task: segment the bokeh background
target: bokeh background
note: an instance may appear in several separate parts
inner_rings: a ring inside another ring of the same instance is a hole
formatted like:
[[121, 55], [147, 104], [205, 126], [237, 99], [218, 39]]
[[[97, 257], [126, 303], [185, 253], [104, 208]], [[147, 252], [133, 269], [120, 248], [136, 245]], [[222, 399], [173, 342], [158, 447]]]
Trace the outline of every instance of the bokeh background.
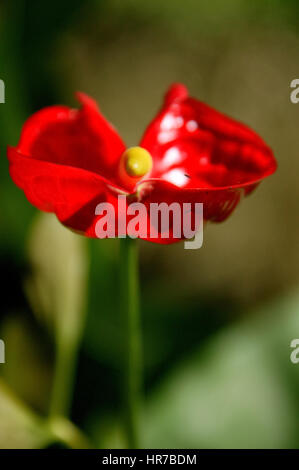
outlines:
[[299, 9], [297, 0], [184, 0], [146, 1], [128, 0], [53, 0], [47, 3], [36, 0], [2, 0], [0, 4], [0, 77], [6, 83], [6, 104], [0, 104], [0, 255], [1, 277], [0, 334], [6, 345], [6, 364], [0, 364], [0, 448], [31, 448], [63, 446], [62, 442], [50, 436], [44, 424], [49, 405], [55, 357], [55, 337], [85, 316], [86, 325], [80, 350], [70, 419], [89, 436], [95, 446], [105, 448], [122, 447], [123, 440], [120, 416], [122, 388], [119, 378], [121, 373], [122, 331], [118, 308], [118, 240], [86, 240], [62, 228], [54, 217], [37, 213], [9, 178], [5, 146], [17, 144], [22, 124], [31, 113], [46, 105], [60, 103], [76, 106], [73, 91], [82, 90], [96, 98], [105, 114], [116, 126], [129, 146], [137, 143], [145, 127], [160, 106], [162, 96], [170, 82], [181, 81], [189, 87], [191, 94], [253, 127], [272, 147], [279, 164], [278, 172], [259, 187], [224, 224], [210, 224], [205, 231], [203, 247], [197, 251], [183, 249], [183, 245], [162, 246], [141, 242], [142, 323], [144, 336], [145, 402], [143, 420], [143, 446], [150, 448], [237, 448], [297, 448], [299, 444], [299, 366], [290, 362], [290, 340], [299, 337], [299, 293], [298, 140], [299, 106], [290, 102], [290, 81], [298, 77], [299, 27]]

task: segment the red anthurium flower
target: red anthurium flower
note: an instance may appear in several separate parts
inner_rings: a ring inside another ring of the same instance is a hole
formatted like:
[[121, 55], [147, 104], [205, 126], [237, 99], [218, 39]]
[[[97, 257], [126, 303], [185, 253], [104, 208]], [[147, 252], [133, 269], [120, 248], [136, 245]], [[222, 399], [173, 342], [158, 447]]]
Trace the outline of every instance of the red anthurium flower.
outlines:
[[[119, 218], [117, 200], [119, 195], [125, 195], [127, 206], [134, 201], [143, 202], [147, 210], [152, 202], [203, 203], [204, 220], [218, 222], [227, 218], [240, 201], [242, 195], [247, 195], [266, 177], [275, 171], [276, 163], [271, 150], [255, 132], [188, 95], [186, 88], [180, 84], [173, 84], [166, 94], [162, 108], [147, 129], [138, 147], [127, 149], [114, 128], [105, 119], [92, 99], [81, 93], [76, 94], [82, 106], [78, 111], [62, 106], [53, 106], [41, 110], [28, 119], [23, 128], [19, 144], [15, 148], [9, 147], [8, 154], [11, 178], [25, 193], [29, 201], [40, 210], [54, 212], [64, 225], [87, 236], [96, 237], [96, 225], [101, 215], [96, 215], [95, 209], [101, 202], [111, 202]], [[171, 243], [179, 240], [171, 233], [168, 238], [151, 240], [161, 243]]]

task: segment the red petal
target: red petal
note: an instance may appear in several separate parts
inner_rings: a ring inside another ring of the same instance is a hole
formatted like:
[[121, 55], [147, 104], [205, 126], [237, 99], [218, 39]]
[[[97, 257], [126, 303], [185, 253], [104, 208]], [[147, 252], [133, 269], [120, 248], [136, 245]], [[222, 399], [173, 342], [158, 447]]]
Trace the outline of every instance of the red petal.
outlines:
[[[139, 183], [139, 199], [149, 207], [150, 203], [177, 202], [181, 205], [188, 202], [193, 205], [197, 202], [203, 203], [203, 214], [205, 220], [220, 222], [226, 219], [238, 204], [242, 196], [252, 192], [261, 180], [275, 171], [276, 163], [271, 150], [256, 133], [244, 125], [226, 116], [195, 99], [189, 98], [186, 88], [179, 84], [175, 84], [167, 91], [162, 109], [146, 130], [140, 145], [151, 153], [154, 161], [154, 167], [149, 178]], [[171, 237], [166, 243], [173, 243], [178, 240]], [[156, 239], [160, 243], [166, 242]]]
[[183, 85], [174, 84], [167, 93], [163, 108], [147, 129], [140, 145], [145, 148], [152, 154], [154, 161], [153, 171], [150, 176], [168, 181], [182, 188], [218, 189], [237, 188], [245, 187], [245, 192], [250, 191], [250, 187], [275, 171], [276, 163], [271, 150], [256, 133], [244, 125], [230, 118], [195, 99], [188, 97], [186, 89]]
[[[195, 203], [203, 203], [203, 217], [205, 221], [221, 222], [227, 218], [233, 211], [240, 201], [242, 197], [246, 192], [244, 188], [204, 189], [182, 189], [171, 183], [160, 179], [148, 179], [141, 182], [138, 186], [139, 203], [141, 202], [147, 207], [147, 225], [149, 228], [151, 223], [150, 214], [150, 204], [155, 203], [159, 204], [165, 202], [169, 205], [173, 203], [179, 203], [181, 212], [183, 215], [183, 204], [187, 203], [191, 203], [192, 220], [192, 225], [194, 222], [194, 217]], [[180, 239], [173, 236], [173, 227], [170, 226], [169, 237], [166, 239], [161, 238], [161, 231], [159, 231], [159, 236], [153, 239], [148, 236], [145, 240], [166, 244], [174, 243], [184, 239], [183, 232], [183, 219], [182, 217], [180, 229], [182, 236]], [[148, 229], [148, 234], [151, 232]]]
[[13, 148], [8, 148], [8, 156], [10, 164], [10, 173], [12, 178], [16, 185], [23, 189], [29, 201], [40, 210], [50, 212], [54, 212], [62, 223], [68, 227], [91, 237], [95, 237], [94, 228], [98, 218], [95, 214], [95, 209], [98, 203], [107, 201], [112, 202], [117, 199], [117, 193], [123, 190], [113, 185], [101, 176], [83, 169], [73, 167], [39, 160], [22, 155], [20, 152]]
[[82, 104], [81, 109], [77, 110], [62, 106], [52, 106], [41, 110], [28, 119], [23, 128], [20, 141], [17, 150], [22, 154], [36, 159], [63, 165], [76, 167], [97, 173], [107, 178], [113, 178], [115, 171], [115, 167], [121, 155], [125, 149], [125, 145], [114, 129], [100, 113], [96, 103], [84, 93], [77, 93], [77, 97]]

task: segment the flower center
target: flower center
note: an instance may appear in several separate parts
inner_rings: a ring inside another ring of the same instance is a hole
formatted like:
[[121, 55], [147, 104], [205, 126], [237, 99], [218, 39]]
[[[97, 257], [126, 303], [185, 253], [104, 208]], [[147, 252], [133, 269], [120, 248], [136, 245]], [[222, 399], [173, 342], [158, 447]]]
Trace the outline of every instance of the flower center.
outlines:
[[125, 186], [132, 188], [141, 178], [151, 171], [153, 163], [152, 158], [149, 152], [143, 148], [136, 146], [127, 149], [123, 154], [120, 161], [120, 166], [119, 170], [120, 177]]
[[140, 147], [131, 147], [125, 151], [122, 158], [124, 159], [124, 166], [126, 171], [129, 176], [133, 177], [138, 178], [142, 177], [150, 171], [152, 167], [152, 158], [148, 151]]

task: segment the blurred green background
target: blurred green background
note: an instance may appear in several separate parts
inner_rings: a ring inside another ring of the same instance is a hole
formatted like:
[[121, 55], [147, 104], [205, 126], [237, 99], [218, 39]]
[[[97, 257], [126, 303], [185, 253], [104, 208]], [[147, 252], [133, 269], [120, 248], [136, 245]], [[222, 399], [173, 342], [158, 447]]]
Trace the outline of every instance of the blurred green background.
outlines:
[[290, 341], [299, 336], [299, 315], [298, 119], [299, 107], [290, 102], [290, 81], [298, 77], [299, 27], [299, 8], [296, 0], [184, 0], [152, 1], [122, 0], [53, 0], [49, 2], [34, 0], [2, 0], [0, 4], [0, 77], [6, 84], [6, 104], [0, 104], [0, 246], [1, 280], [0, 336], [6, 343], [6, 364], [0, 364], [0, 448], [33, 448], [64, 445], [45, 429], [43, 418], [49, 408], [55, 351], [55, 336], [69, 330], [85, 314], [87, 323], [79, 356], [71, 418], [90, 438], [96, 447], [110, 448], [123, 446], [120, 418], [122, 388], [121, 381], [122, 330], [118, 310], [118, 240], [85, 240], [61, 227], [54, 217], [37, 213], [9, 178], [5, 146], [16, 144], [24, 121], [33, 112], [46, 105], [60, 103], [76, 106], [73, 91], [82, 90], [96, 98], [103, 112], [116, 126], [128, 145], [135, 145], [160, 105], [163, 93], [171, 82], [181, 81], [189, 87], [191, 94], [248, 124], [261, 134], [273, 149], [279, 164], [279, 171], [257, 189], [225, 223], [206, 227], [202, 250], [183, 250], [183, 245], [162, 246], [141, 242], [142, 325], [144, 334], [145, 400], [143, 423], [143, 446], [150, 448], [236, 448], [297, 448], [299, 444], [299, 366], [290, 362]]

